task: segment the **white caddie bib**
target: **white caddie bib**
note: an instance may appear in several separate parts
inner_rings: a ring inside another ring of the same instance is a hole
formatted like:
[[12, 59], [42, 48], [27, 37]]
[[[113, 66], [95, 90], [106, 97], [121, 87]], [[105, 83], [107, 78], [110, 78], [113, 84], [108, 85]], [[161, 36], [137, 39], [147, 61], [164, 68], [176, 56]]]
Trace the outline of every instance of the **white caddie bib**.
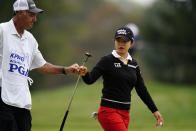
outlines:
[[28, 79], [28, 74], [30, 69], [37, 68], [42, 66], [46, 63], [38, 49], [38, 45], [36, 41], [32, 35], [29, 32], [25, 31], [24, 32], [21, 38], [16, 31], [15, 27], [12, 20], [10, 22], [4, 23], [0, 25], [2, 30], [3, 30], [3, 39], [2, 43], [1, 43], [3, 47], [2, 50], [1, 73], [1, 84], [2, 90], [1, 95], [3, 102], [9, 105], [14, 106], [21, 108], [29, 109], [30, 110], [32, 105], [31, 98], [31, 96], [27, 79]]

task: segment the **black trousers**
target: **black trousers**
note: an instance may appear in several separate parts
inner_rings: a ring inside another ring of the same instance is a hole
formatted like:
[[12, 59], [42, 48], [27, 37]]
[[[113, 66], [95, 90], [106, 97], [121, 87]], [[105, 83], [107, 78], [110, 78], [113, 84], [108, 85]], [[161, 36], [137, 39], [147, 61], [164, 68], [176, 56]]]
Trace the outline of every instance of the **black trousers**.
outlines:
[[1, 87], [0, 89], [0, 131], [31, 131], [31, 122], [32, 120], [30, 111], [26, 109], [22, 108], [18, 108], [16, 107], [10, 106], [4, 103], [1, 98]]

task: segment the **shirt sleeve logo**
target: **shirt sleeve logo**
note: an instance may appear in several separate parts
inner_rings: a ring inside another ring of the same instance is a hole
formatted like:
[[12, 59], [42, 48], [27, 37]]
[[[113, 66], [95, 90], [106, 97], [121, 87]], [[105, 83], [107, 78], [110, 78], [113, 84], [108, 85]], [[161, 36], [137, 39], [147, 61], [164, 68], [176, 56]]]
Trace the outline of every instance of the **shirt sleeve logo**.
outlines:
[[121, 68], [121, 64], [119, 63], [114, 63], [114, 66], [117, 68]]

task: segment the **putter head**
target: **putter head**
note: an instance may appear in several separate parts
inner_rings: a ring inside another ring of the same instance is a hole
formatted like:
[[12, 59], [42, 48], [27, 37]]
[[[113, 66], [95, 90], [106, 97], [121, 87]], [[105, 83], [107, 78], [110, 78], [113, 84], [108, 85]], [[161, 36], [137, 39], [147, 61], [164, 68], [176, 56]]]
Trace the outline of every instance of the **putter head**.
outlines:
[[93, 56], [89, 53], [87, 52], [86, 51], [85, 56], [90, 57], [91, 57]]

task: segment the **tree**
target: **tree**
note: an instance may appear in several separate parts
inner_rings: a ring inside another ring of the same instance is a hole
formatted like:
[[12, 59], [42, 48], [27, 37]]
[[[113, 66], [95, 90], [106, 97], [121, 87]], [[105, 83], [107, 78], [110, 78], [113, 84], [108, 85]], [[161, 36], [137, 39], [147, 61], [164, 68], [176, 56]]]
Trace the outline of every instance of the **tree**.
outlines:
[[13, 4], [15, 0], [1, 0], [0, 9], [0, 14], [1, 18], [0, 16], [0, 22], [5, 22], [10, 20], [13, 14]]
[[184, 0], [184, 2], [180, 2], [177, 0], [167, 0], [165, 1], [157, 1], [151, 8], [146, 11], [147, 12], [143, 20], [142, 36], [146, 42], [145, 52], [144, 53], [146, 61], [151, 68], [153, 73], [154, 77], [160, 80], [167, 81], [175, 82], [192, 83], [196, 83], [196, 76], [195, 78], [196, 70], [196, 61], [194, 60], [196, 56], [196, 44], [195, 33], [194, 29], [196, 29], [196, 2], [192, 0]]

